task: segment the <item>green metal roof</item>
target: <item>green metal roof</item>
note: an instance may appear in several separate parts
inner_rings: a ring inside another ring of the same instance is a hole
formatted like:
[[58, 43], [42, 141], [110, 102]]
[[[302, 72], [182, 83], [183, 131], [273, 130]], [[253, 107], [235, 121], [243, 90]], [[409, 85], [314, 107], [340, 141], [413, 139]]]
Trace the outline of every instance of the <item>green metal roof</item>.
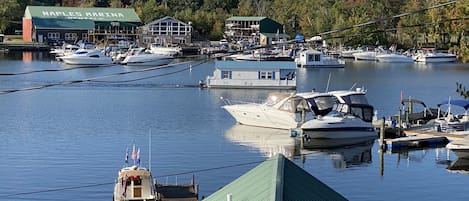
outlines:
[[65, 7], [43, 6], [27, 6], [26, 8], [24, 17], [27, 19], [41, 18], [56, 19], [83, 19], [97, 21], [109, 21], [132, 22], [142, 22], [138, 16], [132, 8], [109, 8], [93, 7], [89, 8], [79, 7]]
[[277, 155], [267, 160], [216, 192], [203, 200], [206, 201], [212, 201], [227, 200], [227, 195], [231, 194], [233, 200], [237, 201], [250, 200], [275, 201], [291, 200], [300, 201], [314, 200], [323, 201], [346, 201], [347, 199], [314, 177], [280, 154]]
[[34, 18], [33, 21], [34, 25], [36, 29], [62, 29], [83, 30], [91, 30], [95, 28], [94, 22], [92, 20], [72, 19], [50, 19], [38, 18]]
[[247, 16], [234, 16], [229, 18], [225, 21], [260, 21], [264, 19], [266, 19], [266, 17], [258, 16], [259, 17]]

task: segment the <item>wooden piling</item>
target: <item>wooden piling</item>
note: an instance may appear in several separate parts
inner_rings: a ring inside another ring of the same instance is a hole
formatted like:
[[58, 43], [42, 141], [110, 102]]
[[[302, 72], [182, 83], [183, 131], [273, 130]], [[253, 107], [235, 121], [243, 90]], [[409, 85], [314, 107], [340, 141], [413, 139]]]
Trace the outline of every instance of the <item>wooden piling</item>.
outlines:
[[385, 147], [384, 141], [385, 131], [385, 119], [383, 116], [381, 120], [380, 131], [380, 137], [379, 144], [381, 149], [384, 149]]

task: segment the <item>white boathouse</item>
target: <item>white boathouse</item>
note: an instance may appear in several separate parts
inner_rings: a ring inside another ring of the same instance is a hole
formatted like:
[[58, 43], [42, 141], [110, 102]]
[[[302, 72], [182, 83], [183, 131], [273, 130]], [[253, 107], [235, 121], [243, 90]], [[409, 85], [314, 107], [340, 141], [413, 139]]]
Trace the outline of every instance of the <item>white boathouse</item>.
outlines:
[[291, 61], [242, 61], [220, 60], [215, 61], [215, 69], [212, 76], [207, 77], [205, 85], [210, 88], [227, 88], [250, 89], [248, 88], [257, 89], [296, 89], [296, 67], [295, 62]]

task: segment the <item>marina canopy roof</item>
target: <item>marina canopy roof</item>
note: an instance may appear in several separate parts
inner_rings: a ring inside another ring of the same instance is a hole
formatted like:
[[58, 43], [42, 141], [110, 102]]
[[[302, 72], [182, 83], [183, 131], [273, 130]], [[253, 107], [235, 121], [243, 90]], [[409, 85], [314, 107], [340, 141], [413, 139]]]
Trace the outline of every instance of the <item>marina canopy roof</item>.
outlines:
[[38, 6], [27, 6], [24, 16], [24, 19], [28, 19], [32, 20], [36, 29], [77, 30], [91, 30], [98, 26], [108, 26], [131, 27], [138, 27], [141, 23], [140, 19], [135, 12], [134, 9], [124, 8], [93, 8], [71, 7]]
[[272, 201], [291, 200], [302, 200], [343, 201], [347, 199], [325, 184], [280, 154], [277, 155], [267, 160], [216, 192], [203, 200], [206, 201], [212, 201], [227, 200], [227, 195], [231, 194], [233, 200], [268, 200]]
[[66, 7], [44, 6], [27, 6], [24, 16], [27, 19], [35, 19], [39, 18], [54, 19], [65, 19], [88, 20], [109, 22], [113, 21], [122, 22], [130, 22], [141, 23], [141, 20], [132, 8], [102, 8], [94, 7], [90, 8], [78, 7]]

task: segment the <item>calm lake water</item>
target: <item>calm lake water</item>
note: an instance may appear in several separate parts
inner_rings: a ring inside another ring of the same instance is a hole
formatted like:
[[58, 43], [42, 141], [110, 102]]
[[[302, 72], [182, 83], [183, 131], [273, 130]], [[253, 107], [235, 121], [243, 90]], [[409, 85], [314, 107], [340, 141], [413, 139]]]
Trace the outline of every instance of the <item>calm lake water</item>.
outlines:
[[[192, 87], [214, 71], [213, 61], [198, 65], [194, 62], [189, 72], [187, 64], [169, 68], [102, 79], [98, 82], [89, 82], [0, 95], [0, 138], [3, 142], [0, 146], [1, 159], [0, 166], [0, 200], [111, 200], [114, 182], [118, 171], [124, 162], [125, 151], [133, 142], [141, 148], [142, 164], [148, 167], [149, 135], [152, 143], [151, 164], [153, 175], [162, 183], [188, 183], [193, 174], [200, 187], [200, 195], [207, 196], [251, 169], [272, 154], [283, 153], [300, 166], [350, 200], [370, 201], [401, 200], [467, 200], [469, 175], [463, 171], [453, 171], [448, 169], [469, 169], [469, 162], [458, 161], [455, 155], [444, 148], [435, 148], [397, 153], [385, 153], [381, 157], [376, 141], [372, 144], [325, 150], [299, 150], [288, 134], [277, 130], [259, 129], [237, 125], [232, 117], [222, 108], [223, 102], [220, 97], [237, 100], [252, 101], [264, 99], [271, 90], [209, 90]], [[378, 111], [378, 116], [387, 116], [397, 113], [401, 91], [404, 96], [423, 100], [432, 107], [449, 97], [460, 98], [455, 91], [457, 81], [469, 87], [469, 65], [456, 63], [428, 65], [422, 64], [392, 64], [348, 61], [345, 69], [298, 69], [298, 91], [325, 90], [330, 75], [329, 90], [348, 89], [354, 85], [367, 88], [369, 101]], [[44, 72], [12, 76], [0, 76], [0, 90], [15, 89], [95, 77], [144, 68], [113, 66], [96, 68], [83, 68], [57, 72]], [[0, 73], [13, 73], [49, 69], [65, 69], [73, 67], [56, 62], [46, 53], [12, 52], [0, 56]], [[144, 77], [153, 78], [130, 82], [124, 82]]]

